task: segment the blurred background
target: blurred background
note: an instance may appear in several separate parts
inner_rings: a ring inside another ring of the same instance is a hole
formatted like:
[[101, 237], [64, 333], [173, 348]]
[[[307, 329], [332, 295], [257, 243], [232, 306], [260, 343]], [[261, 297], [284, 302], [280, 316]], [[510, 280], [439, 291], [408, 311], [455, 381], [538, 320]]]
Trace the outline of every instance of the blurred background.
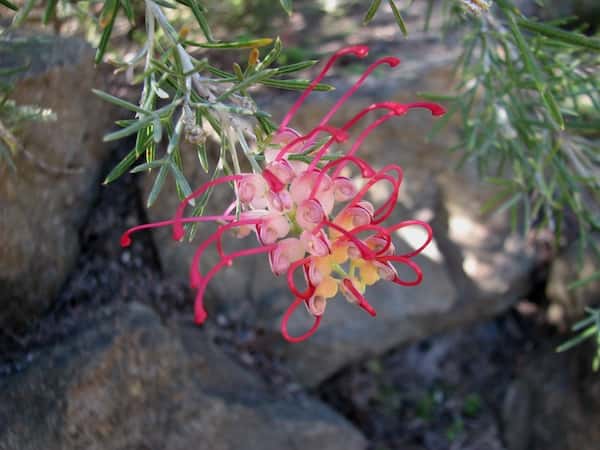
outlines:
[[[416, 218], [430, 222], [435, 241], [417, 258], [425, 276], [421, 286], [410, 288], [380, 283], [366, 291], [379, 316], [372, 318], [338, 298], [329, 305], [321, 329], [308, 341], [291, 346], [279, 336], [279, 320], [292, 299], [284, 280], [274, 278], [264, 257], [241, 259], [211, 282], [207, 296], [208, 321], [200, 328], [192, 323], [193, 292], [185, 283], [194, 246], [173, 243], [168, 230], [144, 233], [127, 249], [120, 248], [119, 237], [128, 226], [168, 218], [178, 202], [174, 186], [167, 186], [150, 210], [145, 205], [155, 174], [125, 175], [112, 184], [101, 184], [108, 173], [134, 146], [133, 138], [106, 144], [101, 139], [127, 114], [90, 93], [94, 87], [137, 103], [140, 87], [106, 63], [93, 65], [94, 47], [100, 38], [93, 18], [84, 8], [41, 27], [42, 8], [34, 9], [20, 31], [1, 35], [0, 70], [25, 64], [24, 71], [0, 73], [15, 109], [2, 109], [0, 124], [18, 138], [20, 151], [0, 164], [0, 449], [234, 449], [257, 450], [308, 448], [323, 450], [600, 450], [600, 378], [592, 370], [595, 348], [593, 340], [562, 354], [555, 348], [573, 336], [568, 329], [584, 316], [584, 308], [600, 304], [600, 282], [593, 282], [572, 291], [567, 285], [599, 270], [597, 255], [578, 251], [573, 230], [567, 229], [558, 248], [551, 231], [541, 228], [525, 233], [515, 231], [508, 208], [482, 213], [500, 188], [482, 181], [478, 165], [460, 152], [466, 127], [456, 115], [440, 127], [428, 113], [416, 111], [384, 125], [363, 144], [361, 155], [376, 167], [398, 162], [406, 171], [394, 221]], [[464, 28], [446, 25], [441, 4], [415, 1], [403, 10], [409, 36], [403, 37], [390, 9], [382, 7], [368, 26], [362, 24], [367, 5], [360, 1], [295, 1], [291, 17], [272, 0], [206, 1], [215, 37], [233, 39], [280, 36], [283, 44], [279, 65], [324, 58], [345, 45], [368, 44], [368, 62], [389, 54], [403, 61], [393, 70], [379, 69], [334, 118], [340, 124], [376, 100], [415, 101], [419, 92], [453, 93]], [[366, 69], [365, 60], [343, 60], [326, 80], [336, 91], [312, 94], [291, 125], [307, 131]], [[546, 18], [576, 15], [598, 25], [598, 4], [555, 0], [544, 7], [523, 1], [522, 9]], [[142, 46], [145, 34], [118, 18], [108, 52], [109, 62]], [[299, 94], [261, 87], [251, 92], [258, 105], [279, 122]], [[224, 69], [248, 57], [248, 50], [197, 51]], [[187, 152], [187, 175], [197, 185], [204, 180], [193, 153]], [[173, 12], [170, 18], [178, 28], [190, 20], [185, 13]], [[407, 246], [421, 236], [405, 232], [395, 237]], [[0, 25], [9, 26], [8, 10], [0, 9]], [[290, 326], [298, 332], [308, 325], [300, 318]], [[319, 64], [301, 75], [308, 80], [317, 73]], [[139, 6], [137, 25], [143, 25], [143, 7]], [[212, 231], [200, 229], [198, 240]]]

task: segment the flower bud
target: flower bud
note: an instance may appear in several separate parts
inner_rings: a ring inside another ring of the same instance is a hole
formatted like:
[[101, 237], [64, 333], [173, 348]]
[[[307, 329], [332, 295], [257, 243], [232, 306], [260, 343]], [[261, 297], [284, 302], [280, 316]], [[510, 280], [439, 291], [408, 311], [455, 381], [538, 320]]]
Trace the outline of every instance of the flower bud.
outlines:
[[307, 269], [305, 273], [309, 283], [314, 286], [319, 285], [323, 279], [324, 275], [318, 268], [317, 264], [312, 260]]
[[334, 202], [334, 186], [330, 177], [326, 174], [322, 174], [317, 171], [305, 172], [295, 178], [290, 185], [290, 194], [293, 200], [296, 204], [300, 204], [310, 198], [316, 183], [319, 183], [314, 193], [314, 197], [319, 200], [326, 214], [329, 214], [333, 208]]
[[336, 177], [333, 182], [334, 184], [334, 192], [335, 200], [342, 202], [347, 201], [353, 198], [357, 193], [356, 187], [353, 182], [349, 178], [345, 177]]
[[303, 258], [305, 253], [303, 244], [296, 238], [287, 238], [280, 241], [275, 249], [269, 253], [269, 260], [272, 272], [276, 275], [279, 275], [285, 272], [290, 267], [291, 263]]
[[365, 241], [365, 244], [379, 256], [384, 256], [393, 254], [395, 252], [395, 248], [391, 240], [391, 236], [388, 235], [388, 239], [386, 239], [380, 235], [369, 236]]
[[371, 203], [364, 201], [357, 204], [347, 209], [346, 212], [351, 218], [353, 227], [357, 227], [370, 224], [372, 222], [374, 209]]
[[288, 220], [285, 216], [275, 214], [266, 218], [261, 224], [257, 226], [259, 237], [263, 245], [273, 244], [279, 239], [285, 237], [289, 233], [290, 227]]
[[249, 204], [256, 199], [264, 196], [268, 188], [266, 181], [264, 180], [262, 176], [255, 174], [249, 174], [239, 181], [238, 186], [238, 196], [240, 201], [245, 204]]
[[269, 191], [266, 195], [269, 207], [274, 211], [282, 213], [288, 211], [292, 208], [293, 204], [292, 200], [289, 193], [285, 190], [281, 190], [283, 191], [275, 192]]
[[269, 172], [279, 180], [282, 184], [286, 185], [291, 182], [294, 176], [294, 171], [293, 169], [287, 160], [282, 159], [280, 160], [276, 160], [266, 165], [265, 171]]
[[386, 281], [390, 281], [394, 280], [397, 276], [397, 271], [390, 262], [384, 262], [374, 261], [373, 264], [377, 267], [377, 272], [380, 278]]
[[314, 256], [325, 256], [329, 254], [331, 250], [330, 244], [325, 234], [321, 233], [316, 235], [312, 233], [304, 230], [301, 234], [300, 239], [305, 246], [306, 251], [310, 254]]
[[315, 316], [321, 316], [324, 312], [326, 308], [327, 303], [327, 299], [325, 297], [318, 295], [313, 295], [309, 300], [307, 304], [308, 311]]
[[303, 230], [311, 231], [314, 229], [324, 220], [325, 216], [322, 206], [316, 199], [309, 199], [299, 205], [296, 211], [296, 221]]

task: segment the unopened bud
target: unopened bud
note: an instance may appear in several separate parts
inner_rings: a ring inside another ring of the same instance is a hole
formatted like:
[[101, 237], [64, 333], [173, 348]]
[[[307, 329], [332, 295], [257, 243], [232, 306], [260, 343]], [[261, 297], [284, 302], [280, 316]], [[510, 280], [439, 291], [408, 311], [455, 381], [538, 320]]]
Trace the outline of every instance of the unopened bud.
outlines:
[[249, 55], [248, 60], [248, 66], [254, 66], [257, 64], [259, 56], [259, 50], [256, 48], [252, 48]]
[[461, 0], [462, 5], [472, 14], [478, 16], [488, 11], [491, 5], [491, 0]]
[[180, 40], [185, 40], [187, 37], [189, 33], [190, 29], [189, 27], [184, 25], [181, 28], [179, 31], [179, 36]]

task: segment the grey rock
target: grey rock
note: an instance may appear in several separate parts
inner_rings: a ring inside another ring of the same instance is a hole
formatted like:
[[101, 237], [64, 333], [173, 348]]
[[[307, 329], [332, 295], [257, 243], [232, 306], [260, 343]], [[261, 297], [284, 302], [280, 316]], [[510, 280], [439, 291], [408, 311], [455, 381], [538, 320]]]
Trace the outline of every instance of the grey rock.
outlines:
[[504, 435], [504, 439], [508, 450], [527, 450], [531, 439], [532, 419], [532, 396], [531, 389], [527, 383], [522, 380], [514, 380], [508, 387], [506, 391], [502, 408], [502, 418]]
[[[383, 125], [365, 141], [359, 154], [377, 167], [398, 162], [404, 169], [404, 181], [397, 211], [389, 223], [416, 217], [430, 221], [435, 231], [435, 242], [417, 260], [424, 272], [424, 282], [417, 288], [404, 288], [381, 282], [366, 291], [378, 313], [377, 319], [369, 317], [340, 298], [329, 303], [320, 329], [311, 339], [299, 345], [289, 345], [280, 338], [271, 343], [287, 361], [303, 383], [314, 386], [349, 363], [439, 331], [501, 312], [527, 291], [527, 283], [533, 260], [523, 241], [510, 233], [506, 216], [482, 217], [480, 207], [495, 191], [483, 187], [472, 165], [461, 171], [455, 169], [456, 160], [446, 149], [457, 142], [457, 126], [451, 126], [431, 143], [424, 140], [435, 120], [427, 111], [412, 111], [406, 115]], [[277, 334], [282, 313], [292, 300], [284, 280], [273, 278], [266, 257], [260, 255], [236, 261], [232, 267], [222, 271], [211, 283], [206, 297], [209, 313], [222, 309], [235, 318], [243, 317]], [[403, 102], [415, 101], [415, 92], [425, 91], [443, 92], [450, 80], [450, 63], [456, 55], [450, 53], [436, 60], [439, 52], [424, 61], [401, 66], [384, 80], [378, 79], [364, 86], [335, 116], [335, 123], [343, 123], [363, 108], [376, 101], [391, 100]], [[192, 245], [172, 242], [169, 230], [157, 230], [154, 235], [163, 265], [169, 273], [187, 277], [188, 266], [195, 249]], [[299, 111], [291, 125], [300, 130], [310, 130], [328, 110], [336, 99], [330, 95], [322, 96], [314, 95]], [[177, 202], [174, 193], [165, 192], [149, 214], [152, 220], [162, 220], [175, 210]], [[282, 96], [270, 100], [265, 107], [279, 120], [297, 96]], [[222, 209], [231, 202], [231, 192], [225, 186], [216, 192], [213, 203]], [[307, 330], [309, 317], [290, 323], [291, 334]], [[215, 253], [207, 255], [200, 267], [205, 273], [216, 261]], [[207, 224], [198, 234], [198, 243], [215, 229]], [[231, 248], [254, 245], [232, 239]], [[194, 167], [194, 154], [188, 154], [188, 166]], [[338, 86], [337, 93], [343, 93], [346, 86]], [[200, 176], [195, 176], [198, 184], [204, 179]]]
[[[527, 450], [596, 450], [600, 441], [600, 429], [597, 425], [600, 419], [600, 381], [596, 373], [592, 373], [590, 366], [591, 350], [586, 348], [557, 355], [552, 345], [536, 350], [536, 355], [519, 372], [517, 383], [525, 384], [530, 396], [530, 416], [527, 420], [531, 428], [525, 432], [530, 435]], [[516, 416], [524, 414], [515, 409], [511, 413]], [[506, 440], [518, 438], [505, 435]], [[524, 407], [521, 399], [516, 403]]]
[[52, 110], [59, 120], [55, 122], [26, 122], [17, 134], [23, 149], [15, 157], [17, 173], [11, 173], [1, 166], [0, 193], [0, 326], [6, 329], [27, 326], [50, 305], [54, 296], [74, 265], [79, 249], [78, 230], [91, 206], [92, 200], [100, 185], [100, 169], [108, 153], [108, 147], [102, 143], [102, 135], [108, 128], [113, 119], [110, 106], [91, 93], [92, 87], [103, 88], [101, 72], [94, 68], [92, 48], [82, 40], [73, 38], [39, 37], [26, 38], [14, 37], [18, 42], [11, 46], [0, 48], [0, 67], [20, 67], [30, 65], [26, 71], [17, 75], [15, 90], [11, 96], [19, 105], [35, 105]]
[[285, 398], [270, 393], [262, 381], [239, 367], [217, 349], [207, 336], [207, 330], [178, 323], [171, 327], [165, 326], [151, 310], [139, 304], [131, 304], [98, 318], [96, 324], [82, 324], [82, 331], [63, 344], [50, 349], [24, 372], [0, 381], [0, 450], [50, 449], [161, 449], [278, 450], [284, 448], [318, 448], [326, 450], [360, 450], [366, 447], [365, 438], [346, 421], [322, 403], [309, 397]]

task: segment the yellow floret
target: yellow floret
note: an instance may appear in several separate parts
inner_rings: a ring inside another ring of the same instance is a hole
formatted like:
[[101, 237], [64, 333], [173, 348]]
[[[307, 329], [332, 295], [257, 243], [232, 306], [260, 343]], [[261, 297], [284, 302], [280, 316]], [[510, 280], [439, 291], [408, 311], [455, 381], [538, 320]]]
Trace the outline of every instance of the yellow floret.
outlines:
[[329, 254], [328, 256], [318, 257], [314, 257], [314, 263], [315, 267], [322, 276], [326, 277], [330, 275], [332, 270], [332, 264]]
[[[334, 220], [334, 223], [340, 227], [346, 230], [350, 230], [354, 228], [352, 216], [348, 214], [343, 214]], [[331, 239], [334, 240], [342, 236], [341, 232], [333, 228], [330, 228], [329, 233]]]
[[322, 296], [326, 298], [330, 298], [336, 295], [338, 291], [338, 281], [332, 277], [328, 276], [329, 277], [324, 277], [320, 284], [316, 288], [315, 295]]
[[380, 278], [378, 271], [374, 264], [368, 262], [364, 262], [366, 263], [360, 264], [360, 276], [362, 281], [367, 285], [371, 285], [377, 282]]
[[340, 245], [338, 246], [334, 246], [330, 255], [329, 256], [331, 263], [336, 264], [342, 264], [347, 261], [348, 257], [347, 245]]

